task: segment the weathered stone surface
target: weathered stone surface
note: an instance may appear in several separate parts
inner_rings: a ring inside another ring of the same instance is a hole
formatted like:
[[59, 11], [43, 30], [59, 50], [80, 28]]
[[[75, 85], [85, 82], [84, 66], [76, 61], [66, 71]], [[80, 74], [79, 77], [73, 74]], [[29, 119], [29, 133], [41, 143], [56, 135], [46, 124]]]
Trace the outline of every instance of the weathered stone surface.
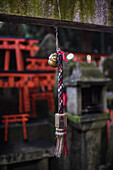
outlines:
[[[69, 124], [72, 132], [70, 140], [70, 169], [72, 170], [76, 169], [77, 170], [97, 170], [101, 164], [101, 162], [100, 157], [104, 157], [101, 154], [102, 140], [101, 142], [102, 134], [102, 128], [105, 127], [108, 117], [106, 113], [106, 116], [104, 115], [98, 116], [100, 115], [86, 116], [84, 119], [84, 116], [80, 118], [78, 118], [76, 123], [72, 123], [72, 121], [69, 121]], [[103, 116], [103, 118], [101, 117]]]
[[97, 66], [93, 63], [76, 63], [76, 65], [74, 69], [73, 70], [72, 75], [68, 78], [64, 80], [65, 85], [67, 86], [71, 85], [69, 86], [75, 86], [78, 84], [84, 85], [82, 84], [86, 83], [90, 83], [88, 84], [94, 83], [103, 84], [111, 81], [110, 80], [109, 78], [105, 78], [105, 77], [100, 71]]
[[[106, 84], [111, 81], [110, 80], [109, 78], [105, 78], [104, 76], [97, 67], [94, 63], [77, 63], [75, 68], [73, 70], [72, 75], [67, 78], [65, 78], [64, 83], [66, 88], [67, 98], [67, 112], [69, 112], [74, 115], [79, 115], [86, 114], [90, 113], [91, 115], [95, 113], [102, 113], [106, 112], [107, 105], [106, 102]], [[91, 94], [92, 98], [88, 98], [87, 98], [88, 94], [90, 96]], [[95, 112], [95, 107], [99, 108]], [[96, 101], [97, 97], [98, 95], [98, 101]], [[89, 103], [88, 102], [91, 104], [86, 104], [84, 103]], [[100, 105], [102, 106], [100, 109]], [[94, 100], [91, 99], [94, 98]], [[88, 100], [90, 99], [90, 101]]]
[[42, 122], [31, 123], [27, 123], [27, 127], [28, 141], [25, 142], [23, 139], [22, 129], [22, 125], [17, 123], [17, 124], [9, 126], [8, 131], [9, 129], [8, 139], [8, 143], [4, 143], [3, 141], [4, 137], [3, 134], [4, 136], [3, 130], [4, 130], [3, 126], [1, 129], [0, 152], [0, 165], [7, 165], [17, 163], [24, 162], [41, 159], [52, 157], [54, 156], [54, 147], [51, 141], [50, 136], [50, 130], [51, 128], [48, 122], [46, 121], [40, 121]]
[[67, 102], [68, 100], [67, 105], [67, 111], [71, 113], [74, 113], [76, 116], [78, 113], [78, 100], [76, 100], [76, 96], [78, 95], [77, 91], [78, 93], [77, 88], [73, 88], [69, 87], [66, 89], [66, 93], [68, 97]]
[[[73, 71], [72, 76], [66, 79], [65, 80], [66, 89], [67, 93], [67, 109], [68, 113], [67, 114], [72, 131], [71, 139], [70, 158], [70, 170], [97, 170], [101, 164], [102, 157], [102, 145], [103, 145], [101, 140], [103, 136], [102, 133], [102, 129], [106, 127], [107, 121], [108, 120], [110, 119], [109, 114], [105, 114], [106, 108], [106, 84], [109, 80], [105, 78], [98, 68], [92, 63], [93, 64], [83, 63], [78, 63], [77, 62], [76, 67]], [[98, 107], [98, 102], [102, 107], [101, 111], [97, 109], [96, 112], [92, 104], [94, 102], [95, 104], [96, 97], [93, 96], [97, 93], [98, 99], [96, 102]], [[86, 108], [90, 107], [93, 111], [84, 110], [84, 106], [83, 108], [85, 101], [86, 103]], [[90, 95], [91, 93], [92, 98], [87, 98], [89, 92]], [[106, 136], [105, 135], [105, 140], [107, 140]], [[93, 89], [90, 89], [92, 85]], [[94, 97], [94, 100], [91, 99]], [[87, 103], [89, 102], [90, 104]]]
[[86, 139], [87, 155], [87, 170], [94, 170], [98, 169], [98, 167], [100, 163], [100, 156], [101, 140], [101, 129], [95, 129], [97, 130], [91, 131], [86, 132]]
[[[17, 163], [29, 161], [41, 159], [52, 157], [54, 156], [54, 148], [53, 146], [49, 146], [49, 148], [46, 144], [47, 147], [43, 147], [42, 145], [42, 147], [38, 146], [38, 141], [36, 145], [36, 142], [34, 147], [32, 142], [32, 144], [29, 144], [29, 143], [22, 147], [23, 146], [18, 144], [18, 149], [20, 149], [18, 152], [17, 147], [17, 145], [15, 148], [15, 145], [11, 146], [12, 145], [7, 145], [7, 150], [8, 148], [9, 147], [13, 148], [12, 152], [8, 154], [4, 154], [0, 155], [0, 165], [5, 165]], [[14, 146], [16, 151], [15, 153], [14, 148]], [[23, 148], [23, 152], [22, 150]]]
[[108, 148], [107, 157], [107, 161], [108, 167], [109, 165], [112, 170], [113, 168], [113, 122], [111, 122], [110, 125], [110, 136], [108, 144]]
[[106, 0], [86, 0], [88, 1], [82, 0], [57, 0], [43, 0], [45, 1], [37, 0], [23, 0], [25, 1], [19, 0], [18, 1], [12, 0], [13, 1], [9, 0], [6, 1], [0, 0], [0, 14], [5, 14], [21, 16], [35, 17], [37, 18], [56, 19], [61, 20], [78, 22], [95, 24], [100, 25], [108, 26], [112, 26], [113, 25], [113, 21], [112, 14], [113, 10], [112, 1]]
[[[105, 113], [106, 114], [88, 115], [75, 118], [77, 117], [75, 116], [68, 116], [69, 120], [71, 120], [71, 125], [79, 130], [84, 131], [93, 130], [103, 128], [106, 124], [107, 120], [111, 119], [110, 118], [110, 115]], [[76, 119], [76, 122], [73, 120]]]

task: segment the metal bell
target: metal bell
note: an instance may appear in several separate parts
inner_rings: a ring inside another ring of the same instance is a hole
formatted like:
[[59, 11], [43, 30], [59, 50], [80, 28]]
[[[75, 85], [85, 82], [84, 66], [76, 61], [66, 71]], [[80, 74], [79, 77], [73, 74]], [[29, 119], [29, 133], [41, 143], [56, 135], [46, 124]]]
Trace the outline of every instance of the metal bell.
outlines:
[[57, 53], [54, 53], [49, 56], [48, 64], [53, 67], [57, 67], [58, 63], [57, 58], [58, 57]]

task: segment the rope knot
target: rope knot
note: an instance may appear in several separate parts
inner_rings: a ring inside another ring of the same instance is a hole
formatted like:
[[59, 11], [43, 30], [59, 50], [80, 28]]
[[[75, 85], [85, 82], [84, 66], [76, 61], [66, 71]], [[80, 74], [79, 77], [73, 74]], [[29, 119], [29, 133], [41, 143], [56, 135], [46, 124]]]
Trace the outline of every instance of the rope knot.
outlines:
[[60, 55], [60, 53], [63, 57], [63, 61], [64, 59], [67, 64], [68, 60], [67, 59], [64, 51], [61, 51], [58, 47], [57, 52], [57, 54]]

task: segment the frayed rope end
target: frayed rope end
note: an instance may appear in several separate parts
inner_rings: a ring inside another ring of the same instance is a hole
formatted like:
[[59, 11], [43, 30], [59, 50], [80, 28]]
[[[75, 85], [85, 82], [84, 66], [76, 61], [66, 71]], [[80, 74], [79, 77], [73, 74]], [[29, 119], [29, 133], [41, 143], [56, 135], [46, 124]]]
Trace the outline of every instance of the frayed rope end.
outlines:
[[66, 140], [67, 132], [65, 129], [60, 129], [56, 128], [56, 133], [55, 133], [57, 137], [57, 141], [55, 151], [54, 153], [56, 157], [61, 157], [62, 156], [66, 157], [68, 154], [67, 144]]

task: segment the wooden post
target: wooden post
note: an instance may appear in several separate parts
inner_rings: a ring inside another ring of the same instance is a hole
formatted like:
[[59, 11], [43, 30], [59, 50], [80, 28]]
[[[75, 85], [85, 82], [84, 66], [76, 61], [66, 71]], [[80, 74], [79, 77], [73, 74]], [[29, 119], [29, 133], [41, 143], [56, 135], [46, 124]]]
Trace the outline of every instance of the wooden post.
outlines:
[[9, 70], [10, 58], [10, 52], [11, 51], [7, 50], [5, 52], [5, 57], [4, 66], [4, 70], [7, 71]]
[[7, 142], [8, 136], [8, 119], [6, 117], [5, 122], [5, 136], [4, 141]]

